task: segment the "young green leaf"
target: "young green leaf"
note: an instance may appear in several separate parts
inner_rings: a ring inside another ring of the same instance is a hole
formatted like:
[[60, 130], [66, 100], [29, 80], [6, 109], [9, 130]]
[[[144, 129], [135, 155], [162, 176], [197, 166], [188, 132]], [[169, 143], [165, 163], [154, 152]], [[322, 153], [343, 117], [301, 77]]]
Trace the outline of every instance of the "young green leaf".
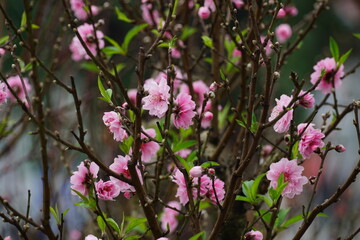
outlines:
[[121, 233], [120, 229], [118, 225], [115, 221], [115, 220], [111, 218], [107, 218], [106, 221], [119, 235]]
[[119, 146], [121, 151], [125, 153], [123, 154], [129, 154], [129, 152], [133, 142], [133, 138], [134, 137], [130, 136], [126, 139], [122, 141], [124, 142], [121, 142]]
[[55, 209], [50, 206], [50, 211], [55, 219], [58, 225], [59, 223], [60, 225], [61, 221], [58, 216], [58, 214]]
[[197, 144], [197, 141], [195, 140], [191, 140], [187, 141], [181, 142], [177, 144], [173, 147], [173, 152], [176, 152], [183, 149], [188, 148]]
[[330, 44], [330, 51], [332, 55], [336, 62], [338, 62], [339, 58], [339, 48], [337, 43], [334, 38], [330, 37], [329, 46]]
[[9, 37], [10, 36], [3, 36], [5, 37], [1, 37], [0, 40], [0, 45], [2, 45], [6, 43], [8, 41]]
[[106, 91], [101, 81], [100, 76], [98, 76], [98, 87], [103, 98], [102, 99], [107, 102], [110, 103], [111, 101], [111, 96], [110, 96], [108, 91]]
[[196, 234], [190, 238], [188, 239], [191, 240], [198, 240], [201, 236], [201, 239], [204, 239], [205, 237], [205, 232], [203, 231], [201, 232], [197, 234]]
[[213, 47], [213, 43], [211, 38], [207, 36], [203, 35], [202, 38], [202, 39], [204, 43], [207, 47], [212, 48]]
[[126, 240], [134, 240], [139, 239], [142, 237], [138, 235], [131, 235], [133, 236], [128, 236], [123, 239]]
[[360, 33], [355, 33], [353, 34], [356, 38], [360, 39]]
[[251, 193], [254, 198], [257, 196], [258, 188], [261, 181], [266, 174], [265, 173], [260, 175], [254, 180], [254, 181], [251, 187]]
[[128, 51], [128, 48], [131, 41], [139, 32], [148, 26], [148, 24], [143, 24], [136, 26], [131, 29], [126, 35], [123, 44], [121, 46], [125, 53], [125, 55]]
[[119, 8], [118, 8], [116, 5], [115, 10], [118, 20], [123, 21], [129, 23], [133, 22], [133, 20], [129, 19], [125, 14], [121, 12]]
[[104, 36], [105, 39], [111, 44], [112, 44], [113, 48], [114, 46], [115, 48], [114, 52], [117, 53], [122, 54], [120, 55], [124, 55], [126, 54], [123, 48], [113, 39], [107, 36]]
[[220, 164], [216, 162], [212, 161], [206, 161], [208, 162], [203, 162], [205, 163], [201, 164], [201, 167], [205, 169], [216, 166], [220, 166]]
[[188, 26], [184, 26], [182, 30], [182, 32], [180, 36], [180, 39], [184, 41], [185, 40], [196, 32], [198, 31], [196, 30], [198, 29], [194, 28]]
[[102, 217], [101, 216], [97, 216], [97, 222], [100, 229], [104, 234], [106, 226], [106, 225]]
[[133, 219], [126, 227], [125, 230], [125, 234], [129, 233], [132, 230], [139, 225], [144, 223], [148, 221], [147, 220], [146, 218], [135, 218], [137, 219]]
[[341, 56], [338, 62], [338, 66], [341, 66], [347, 59], [350, 55], [352, 51], [352, 49], [350, 49], [350, 50], [345, 53], [345, 54]]

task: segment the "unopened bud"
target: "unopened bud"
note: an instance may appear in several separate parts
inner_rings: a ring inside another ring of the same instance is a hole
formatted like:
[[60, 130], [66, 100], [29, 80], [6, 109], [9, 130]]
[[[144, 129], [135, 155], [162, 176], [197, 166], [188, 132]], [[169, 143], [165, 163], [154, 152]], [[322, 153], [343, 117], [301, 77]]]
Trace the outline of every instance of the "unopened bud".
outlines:
[[211, 168], [210, 169], [209, 167], [208, 172], [210, 175], [215, 175], [215, 169]]
[[346, 149], [341, 143], [340, 145], [336, 145], [335, 148], [336, 151], [340, 153], [346, 151]]
[[190, 169], [189, 173], [191, 177], [201, 177], [203, 170], [201, 166], [197, 166], [193, 167], [192, 169]]

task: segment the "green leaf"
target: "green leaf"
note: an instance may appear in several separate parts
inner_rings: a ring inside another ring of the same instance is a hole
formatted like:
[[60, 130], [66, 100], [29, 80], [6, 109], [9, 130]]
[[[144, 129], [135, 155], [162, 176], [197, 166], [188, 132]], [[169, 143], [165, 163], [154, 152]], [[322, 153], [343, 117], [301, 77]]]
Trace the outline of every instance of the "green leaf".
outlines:
[[252, 203], [252, 201], [248, 198], [247, 197], [238, 195], [238, 197], [237, 195], [235, 200], [240, 201], [242, 201]]
[[197, 156], [198, 150], [194, 150], [196, 151], [192, 151], [189, 156], [188, 156], [186, 160], [188, 161], [186, 162], [191, 162], [191, 163], [195, 161], [197, 158]]
[[291, 155], [291, 159], [298, 159], [299, 155], [298, 144], [299, 146], [299, 141], [296, 141], [294, 145], [292, 147]]
[[23, 31], [25, 29], [27, 22], [26, 12], [24, 11], [22, 14], [20, 27]]
[[87, 208], [91, 210], [95, 210], [96, 209], [96, 205], [95, 201], [81, 201], [77, 203], [74, 205]]
[[175, 16], [178, 4], [179, 0], [175, 0], [174, 7], [173, 6], [172, 16]]
[[266, 173], [259, 175], [254, 181], [251, 187], [251, 193], [254, 198], [257, 196], [258, 188], [261, 181], [266, 174]]
[[203, 240], [205, 237], [205, 232], [203, 231], [201, 232], [197, 234], [196, 234], [190, 238], [188, 239], [191, 240], [197, 240], [201, 237]]
[[133, 138], [134, 137], [130, 136], [129, 137], [119, 144], [120, 150], [126, 154], [126, 155], [130, 153], [129, 152], [133, 142]]
[[105, 54], [109, 59], [112, 55], [116, 55], [116, 54], [120, 55], [124, 55], [124, 52], [113, 46], [107, 46], [109, 47], [102, 48], [101, 51], [105, 53]]
[[55, 219], [57, 223], [57, 224], [61, 224], [61, 220], [59, 219], [58, 214], [54, 209], [54, 207], [53, 209], [50, 205], [50, 211]]
[[97, 216], [97, 222], [100, 229], [104, 234], [106, 226], [106, 225], [102, 217], [101, 216]]
[[354, 36], [359, 39], [360, 39], [360, 33], [354, 33], [353, 36]]
[[288, 213], [290, 210], [290, 208], [284, 208], [279, 210], [277, 218], [275, 224], [278, 227], [280, 227], [284, 222]]
[[221, 69], [220, 70], [220, 76], [223, 81], [227, 80], [226, 79], [226, 77]]
[[286, 228], [295, 223], [302, 220], [303, 218], [303, 214], [298, 214], [300, 215], [296, 215], [296, 216], [291, 218], [285, 222], [282, 226], [283, 227], [285, 227]]
[[120, 229], [118, 225], [115, 221], [115, 220], [111, 218], [107, 218], [106, 221], [119, 235], [121, 233]]
[[338, 62], [339, 58], [339, 48], [337, 43], [331, 36], [330, 39], [330, 44], [329, 42], [330, 47], [330, 51], [336, 62]]
[[203, 162], [205, 163], [201, 164], [201, 167], [205, 169], [216, 166], [220, 166], [220, 164], [216, 162], [212, 161], [206, 161], [208, 162]]
[[198, 31], [196, 30], [198, 29], [194, 28], [188, 26], [184, 26], [182, 30], [182, 32], [180, 36], [180, 39], [184, 41], [185, 40], [192, 35]]
[[0, 40], [0, 45], [2, 45], [6, 43], [8, 41], [9, 37], [10, 36], [3, 36], [5, 37], [1, 37]]
[[257, 121], [255, 113], [252, 113], [252, 120], [250, 128], [250, 130], [254, 133], [257, 131], [259, 123]]
[[63, 217], [64, 218], [69, 211], [71, 209], [68, 208], [62, 213]]
[[111, 103], [111, 96], [110, 96], [108, 91], [106, 91], [101, 81], [100, 76], [98, 76], [98, 87], [103, 98], [106, 102]]
[[183, 149], [188, 148], [197, 144], [197, 141], [195, 140], [189, 140], [187, 141], [181, 142], [177, 144], [173, 147], [173, 152], [176, 152]]
[[111, 37], [105, 36], [104, 37], [109, 43], [113, 45], [120, 54], [125, 55], [125, 51], [123, 49], [115, 40], [110, 38]]
[[88, 199], [83, 195], [79, 192], [73, 189], [70, 189], [77, 194], [83, 201], [88, 202]]
[[139, 235], [131, 235], [133, 236], [128, 236], [123, 239], [125, 240], [132, 240], [139, 239], [142, 237]]
[[81, 68], [82, 68], [89, 71], [96, 73], [99, 73], [99, 70], [97, 66], [92, 62], [85, 62], [81, 64]]
[[350, 55], [352, 51], [352, 49], [350, 49], [350, 50], [345, 53], [345, 54], [341, 56], [338, 62], [338, 66], [341, 66], [347, 59]]
[[202, 36], [202, 39], [205, 45], [210, 48], [213, 48], [213, 43], [211, 38], [207, 36], [203, 35], [205, 36]]
[[39, 29], [41, 27], [37, 26], [39, 25], [33, 24], [31, 25], [32, 29]]
[[129, 233], [132, 230], [139, 225], [148, 221], [147, 220], [146, 218], [137, 218], [133, 220], [127, 225], [127, 227], [125, 229], [125, 234]]
[[126, 35], [124, 41], [122, 45], [121, 44], [123, 51], [124, 49], [125, 55], [128, 51], [128, 47], [132, 39], [142, 30], [148, 26], [148, 24], [141, 24], [141, 25], [133, 27]]
[[117, 15], [118, 20], [119, 20], [129, 23], [133, 22], [134, 21], [130, 19], [123, 13], [122, 13], [118, 7], [115, 7], [115, 11]]
[[219, 121], [219, 127], [222, 128], [225, 126], [225, 123], [228, 118], [229, 114], [230, 106], [232, 106], [228, 103], [229, 104], [226, 104], [224, 108], [220, 111], [218, 115]]
[[182, 158], [181, 156], [177, 155], [176, 156], [183, 165], [188, 172], [193, 166], [193, 163], [191, 162], [189, 162]]

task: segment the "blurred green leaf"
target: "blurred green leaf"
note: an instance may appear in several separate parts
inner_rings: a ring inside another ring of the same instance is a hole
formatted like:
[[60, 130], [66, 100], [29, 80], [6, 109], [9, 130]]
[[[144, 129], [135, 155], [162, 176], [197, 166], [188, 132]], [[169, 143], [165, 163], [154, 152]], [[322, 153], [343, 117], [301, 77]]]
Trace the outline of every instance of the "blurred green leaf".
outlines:
[[148, 221], [147, 220], [146, 218], [135, 218], [137, 219], [133, 219], [126, 227], [125, 230], [125, 234], [129, 233], [132, 230], [139, 225], [144, 223]]
[[330, 37], [329, 43], [330, 49], [330, 51], [332, 55], [336, 62], [338, 62], [339, 58], [339, 48], [337, 43], [334, 38]]
[[197, 234], [196, 234], [190, 238], [188, 239], [191, 240], [198, 240], [201, 236], [201, 239], [205, 239], [205, 232], [203, 231], [201, 232]]
[[347, 60], [350, 55], [352, 51], [352, 49], [350, 49], [350, 50], [345, 53], [345, 54], [341, 56], [338, 62], [338, 67], [342, 65]]
[[128, 48], [131, 41], [139, 32], [148, 26], [148, 24], [143, 24], [136, 26], [131, 29], [126, 35], [123, 44], [121, 46], [125, 53], [125, 55], [128, 51]]
[[133, 20], [129, 19], [124, 13], [120, 11], [120, 10], [116, 5], [115, 10], [116, 14], [118, 19], [119, 20], [129, 23], [133, 22]]
[[196, 30], [198, 29], [194, 28], [188, 26], [184, 26], [182, 30], [182, 32], [180, 36], [180, 39], [184, 41], [185, 40], [192, 35], [198, 31]]
[[203, 35], [202, 38], [203, 41], [206, 46], [210, 48], [213, 48], [213, 43], [211, 38], [207, 36]]
[[220, 164], [216, 162], [212, 161], [208, 161], [203, 163], [202, 162], [201, 167], [205, 169], [216, 166], [220, 166]]
[[173, 152], [176, 152], [183, 149], [188, 148], [197, 144], [197, 141], [195, 140], [189, 140], [187, 141], [181, 142], [177, 144], [173, 147]]
[[103, 233], [105, 232], [106, 224], [101, 216], [97, 216], [97, 222], [100, 229]]

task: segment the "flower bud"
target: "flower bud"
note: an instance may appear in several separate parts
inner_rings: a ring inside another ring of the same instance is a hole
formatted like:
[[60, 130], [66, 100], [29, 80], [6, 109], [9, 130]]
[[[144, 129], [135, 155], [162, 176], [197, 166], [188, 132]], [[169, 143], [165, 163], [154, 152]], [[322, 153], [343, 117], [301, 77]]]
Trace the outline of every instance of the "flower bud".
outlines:
[[336, 151], [340, 153], [346, 151], [346, 149], [341, 143], [340, 145], [336, 145], [335, 148]]
[[191, 177], [201, 177], [203, 170], [201, 166], [197, 166], [193, 167], [192, 169], [190, 169], [189, 173]]
[[209, 167], [208, 172], [210, 175], [215, 175], [215, 169], [211, 168], [210, 169]]

